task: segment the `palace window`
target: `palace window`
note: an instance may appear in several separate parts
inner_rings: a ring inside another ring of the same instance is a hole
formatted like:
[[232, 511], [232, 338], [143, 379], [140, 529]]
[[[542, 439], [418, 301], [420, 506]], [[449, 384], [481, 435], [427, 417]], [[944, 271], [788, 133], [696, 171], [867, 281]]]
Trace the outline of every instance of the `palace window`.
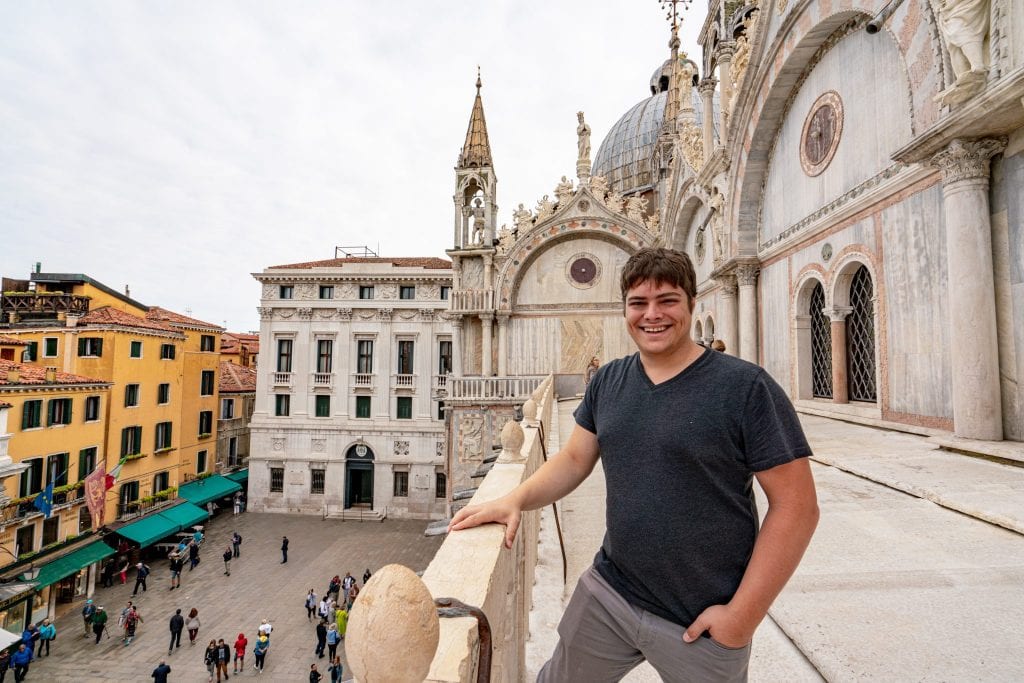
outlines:
[[275, 416], [289, 416], [290, 412], [290, 394], [275, 394]]
[[44, 338], [44, 346], [43, 357], [53, 358], [58, 355], [58, 338]]
[[201, 411], [199, 414], [199, 429], [198, 433], [200, 437], [207, 436], [213, 432], [213, 411]]
[[127, 456], [141, 454], [142, 426], [130, 426], [122, 429], [120, 454], [122, 458]]
[[334, 299], [334, 287], [329, 285], [320, 285], [319, 288], [319, 299]]
[[374, 286], [370, 285], [361, 285], [359, 288], [359, 299], [367, 300], [374, 299]]
[[158, 385], [158, 390], [157, 403], [161, 405], [169, 403], [170, 399], [170, 383], [162, 383]]
[[317, 395], [315, 398], [315, 417], [330, 417], [330, 395]]
[[100, 418], [100, 406], [101, 396], [88, 396], [85, 401], [85, 415], [84, 420], [87, 422], [98, 421]]
[[23, 497], [36, 494], [42, 490], [43, 472], [43, 467], [44, 463], [41, 457], [23, 460], [22, 464], [28, 465], [27, 469], [22, 472], [20, 481], [19, 492], [19, 497]]
[[208, 452], [205, 450], [201, 450], [197, 452], [197, 460], [196, 471], [198, 475], [206, 471], [207, 467]]
[[41, 427], [42, 400], [27, 400], [23, 403], [22, 410], [22, 422], [21, 426], [22, 430], [37, 428]]
[[366, 374], [373, 372], [373, 340], [358, 340], [357, 347], [357, 373]]
[[310, 494], [323, 494], [325, 487], [325, 469], [311, 469], [311, 485]]
[[415, 300], [415, 286], [400, 286], [399, 291], [399, 298], [403, 300]]
[[70, 424], [72, 419], [72, 398], [61, 398], [59, 399], [50, 399], [48, 403], [48, 426], [60, 424], [65, 425]]
[[371, 418], [371, 396], [356, 396], [356, 418]]
[[277, 372], [292, 372], [292, 359], [293, 341], [290, 339], [279, 339], [277, 353]]
[[78, 480], [82, 481], [95, 469], [98, 451], [98, 447], [89, 447], [80, 450], [79, 454], [78, 469]]
[[135, 407], [139, 405], [139, 384], [125, 384], [124, 405], [126, 407]]
[[847, 318], [847, 351], [850, 400], [858, 401], [877, 402], [875, 375], [875, 352], [873, 296], [873, 287], [869, 270], [862, 265], [853, 276], [850, 287], [850, 304], [853, 310]]
[[396, 419], [412, 419], [412, 396], [399, 396], [396, 400]]
[[102, 356], [102, 338], [86, 337], [80, 337], [78, 340], [78, 357], [98, 357]]
[[172, 444], [172, 436], [173, 422], [161, 422], [156, 425], [155, 436], [155, 450], [170, 448]]
[[279, 299], [292, 299], [294, 290], [293, 291], [293, 286], [287, 285], [280, 285], [279, 288]]
[[446, 475], [439, 472], [435, 474], [435, 498], [446, 498], [447, 493], [446, 484]]
[[172, 360], [175, 358], [176, 348], [174, 344], [161, 344], [160, 358], [164, 360]]
[[215, 352], [215, 339], [214, 335], [201, 335], [201, 340], [200, 351], [205, 352]]
[[234, 419], [234, 398], [224, 398], [222, 401], [220, 419]]
[[215, 371], [211, 370], [203, 370], [201, 374], [201, 396], [210, 396], [214, 394]]
[[397, 370], [398, 374], [413, 374], [414, 346], [414, 342], [410, 340], [400, 340], [398, 343], [398, 365]]
[[319, 339], [317, 342], [317, 373], [328, 373], [332, 372], [333, 356], [333, 340], [329, 339]]
[[143, 346], [143, 342], [138, 340], [134, 340], [130, 342], [130, 358], [138, 359], [142, 358]]
[[832, 375], [831, 340], [831, 331], [829, 319], [824, 313], [825, 299], [823, 286], [818, 282], [811, 293], [809, 316], [811, 320], [811, 352], [812, 396], [829, 399], [833, 397]]
[[452, 341], [448, 340], [441, 340], [438, 344], [438, 374], [443, 376], [452, 373]]
[[46, 482], [53, 482], [55, 487], [67, 485], [68, 481], [69, 459], [69, 453], [65, 452], [47, 456], [46, 462], [47, 471]]
[[284, 468], [272, 468], [270, 470], [270, 481], [269, 488], [270, 492], [283, 492]]
[[399, 472], [394, 472], [393, 487], [393, 497], [408, 497], [408, 472], [401, 471]]
[[440, 300], [449, 300], [450, 296], [451, 286], [440, 286]]

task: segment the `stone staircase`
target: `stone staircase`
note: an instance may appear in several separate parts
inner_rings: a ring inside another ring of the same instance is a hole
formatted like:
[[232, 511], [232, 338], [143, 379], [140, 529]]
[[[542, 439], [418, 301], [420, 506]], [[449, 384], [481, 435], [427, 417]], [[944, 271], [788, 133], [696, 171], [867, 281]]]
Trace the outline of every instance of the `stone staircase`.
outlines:
[[345, 521], [376, 522], [381, 522], [387, 518], [386, 511], [374, 510], [363, 508], [333, 508], [329, 506], [324, 514], [324, 519], [339, 519]]

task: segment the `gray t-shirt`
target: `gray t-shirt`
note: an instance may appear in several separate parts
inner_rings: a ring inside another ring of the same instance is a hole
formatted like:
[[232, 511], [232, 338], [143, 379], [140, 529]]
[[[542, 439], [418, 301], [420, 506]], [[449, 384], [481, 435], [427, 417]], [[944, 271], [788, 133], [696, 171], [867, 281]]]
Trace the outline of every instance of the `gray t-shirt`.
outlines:
[[607, 488], [606, 535], [594, 562], [598, 572], [630, 603], [687, 628], [707, 606], [728, 603], [738, 587], [750, 557], [759, 525], [752, 487], [752, 474], [812, 454], [790, 401], [779, 385], [760, 367], [726, 354], [708, 350], [677, 376], [655, 386], [647, 376], [637, 354], [610, 362], [597, 371], [574, 415], [579, 426], [597, 435]]

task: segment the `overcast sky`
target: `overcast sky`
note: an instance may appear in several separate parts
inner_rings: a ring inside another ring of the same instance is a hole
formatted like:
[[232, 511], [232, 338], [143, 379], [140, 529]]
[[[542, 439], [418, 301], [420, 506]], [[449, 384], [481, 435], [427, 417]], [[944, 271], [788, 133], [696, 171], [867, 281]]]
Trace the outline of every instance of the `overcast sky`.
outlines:
[[[332, 258], [335, 246], [368, 244], [383, 256], [441, 256], [452, 243], [454, 168], [473, 104], [477, 64], [482, 68], [484, 105], [498, 185], [499, 223], [511, 223], [511, 211], [520, 201], [530, 208], [564, 176], [575, 177], [577, 111], [583, 110], [593, 133], [593, 155], [617, 118], [648, 95], [648, 78], [668, 55], [669, 28], [657, 0], [492, 0], [471, 4], [446, 0], [239, 2], [104, 1], [60, 2], [0, 0], [0, 275], [25, 278], [37, 260], [45, 272], [84, 273], [147, 304], [161, 306], [239, 331], [258, 329], [259, 287], [249, 274], [275, 264]], [[707, 5], [698, 0], [683, 22], [683, 49], [698, 56], [696, 39]]]

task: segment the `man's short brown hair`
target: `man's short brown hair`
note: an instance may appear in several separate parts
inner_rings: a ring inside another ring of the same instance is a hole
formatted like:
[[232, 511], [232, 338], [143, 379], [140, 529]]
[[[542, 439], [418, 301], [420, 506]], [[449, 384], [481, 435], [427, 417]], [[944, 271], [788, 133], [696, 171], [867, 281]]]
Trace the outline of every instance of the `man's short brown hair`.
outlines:
[[691, 305], [696, 299], [696, 275], [691, 259], [685, 252], [660, 247], [658, 248], [643, 248], [630, 257], [623, 268], [620, 283], [622, 299], [625, 301], [628, 291], [640, 283], [648, 280], [658, 284], [665, 284], [682, 289], [691, 300]]

